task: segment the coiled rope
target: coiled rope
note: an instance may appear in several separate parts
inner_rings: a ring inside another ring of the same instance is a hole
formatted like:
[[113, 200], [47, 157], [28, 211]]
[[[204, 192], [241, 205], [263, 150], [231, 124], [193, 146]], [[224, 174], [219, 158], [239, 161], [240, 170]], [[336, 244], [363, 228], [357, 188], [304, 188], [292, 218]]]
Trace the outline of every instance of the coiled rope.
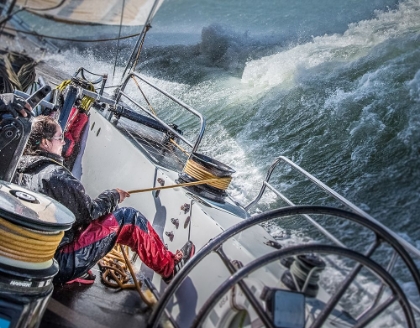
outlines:
[[35, 82], [36, 76], [35, 67], [38, 63], [33, 59], [26, 55], [15, 52], [9, 52], [1, 57], [0, 62], [0, 93], [11, 93], [15, 90], [25, 91]]
[[227, 189], [232, 179], [231, 177], [218, 177], [210, 172], [204, 167], [197, 163], [191, 160], [188, 160], [183, 171], [198, 181], [183, 183], [173, 185], [161, 186], [149, 188], [132, 190], [126, 191], [130, 194], [144, 192], [182, 187], [186, 187], [198, 185], [207, 184], [218, 189], [223, 190]]
[[228, 187], [232, 178], [230, 177], [218, 177], [210, 172], [203, 166], [193, 160], [189, 159], [186, 163], [184, 170], [185, 173], [198, 180], [213, 180], [207, 184], [218, 189], [222, 190], [226, 190]]
[[34, 263], [38, 263], [45, 262], [52, 259], [59, 244], [64, 234], [64, 231], [56, 232], [52, 233], [25, 228], [14, 224], [0, 217], [0, 255], [11, 259]]
[[[141, 290], [141, 283], [137, 279], [131, 264], [127, 256], [126, 249], [128, 252], [128, 246], [124, 247], [117, 243], [110, 252], [97, 263], [102, 271], [101, 279], [106, 286], [113, 288], [128, 289], [136, 289], [138, 292], [142, 300], [149, 306], [154, 305], [157, 301], [153, 294], [148, 290]], [[129, 271], [134, 283], [129, 283], [129, 277], [127, 271]]]
[[[314, 264], [308, 264], [298, 256], [293, 256], [294, 260], [291, 265], [290, 270], [291, 276], [294, 282], [296, 289], [300, 290], [299, 289], [307, 295], [312, 297], [316, 296], [318, 288], [317, 286], [319, 281], [321, 272], [325, 269], [325, 264], [322, 260], [318, 260], [318, 263]], [[301, 280], [302, 284], [298, 282]]]

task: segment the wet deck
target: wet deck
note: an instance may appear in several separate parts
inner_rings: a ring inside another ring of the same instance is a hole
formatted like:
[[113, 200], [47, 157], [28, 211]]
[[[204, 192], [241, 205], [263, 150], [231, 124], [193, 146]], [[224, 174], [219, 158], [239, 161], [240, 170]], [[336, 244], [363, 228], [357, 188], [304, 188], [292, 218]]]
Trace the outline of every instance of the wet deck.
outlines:
[[40, 328], [76, 328], [85, 327], [94, 328], [117, 327], [146, 327], [147, 318], [152, 310], [142, 301], [137, 291], [132, 289], [126, 289], [122, 290], [106, 287], [101, 281], [99, 268], [96, 267], [91, 270], [96, 276], [95, 284], [89, 285], [82, 285], [77, 283], [61, 286], [55, 286], [54, 291], [40, 325]]

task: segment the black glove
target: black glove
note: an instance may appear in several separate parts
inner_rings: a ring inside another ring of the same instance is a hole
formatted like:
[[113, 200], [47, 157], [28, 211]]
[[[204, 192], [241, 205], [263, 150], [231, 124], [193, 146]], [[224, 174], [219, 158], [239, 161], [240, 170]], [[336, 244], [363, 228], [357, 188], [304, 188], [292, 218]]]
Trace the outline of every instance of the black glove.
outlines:
[[27, 117], [32, 115], [32, 111], [27, 108], [27, 103], [25, 99], [17, 95], [10, 93], [0, 95], [0, 115], [3, 116], [6, 114], [8, 114], [16, 118], [19, 116]]
[[[27, 108], [30, 108], [29, 104], [27, 104], [26, 100], [22, 97], [15, 95], [14, 98], [13, 102], [10, 104], [15, 110], [16, 111], [20, 113], [20, 115], [26, 117], [26, 116], [30, 116], [32, 115], [32, 111], [29, 109]], [[27, 115], [23, 114], [26, 113]]]

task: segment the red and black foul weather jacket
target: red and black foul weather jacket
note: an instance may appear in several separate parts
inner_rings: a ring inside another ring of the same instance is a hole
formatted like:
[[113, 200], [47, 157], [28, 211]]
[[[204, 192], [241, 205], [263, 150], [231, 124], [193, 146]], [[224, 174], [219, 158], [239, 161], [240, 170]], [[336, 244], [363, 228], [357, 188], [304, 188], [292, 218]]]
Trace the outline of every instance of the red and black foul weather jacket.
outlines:
[[116, 189], [103, 191], [97, 198], [93, 199], [85, 192], [85, 188], [79, 180], [72, 175], [70, 171], [63, 166], [63, 158], [59, 156], [45, 152], [41, 152], [38, 156], [26, 155], [22, 156], [17, 168], [17, 171], [13, 182], [27, 189], [47, 195], [56, 200], [68, 208], [74, 214], [76, 219], [70, 230], [66, 231], [59, 247], [72, 242], [77, 231], [85, 227], [94, 220], [104, 215], [112, 212], [116, 209], [119, 202], [119, 194]]

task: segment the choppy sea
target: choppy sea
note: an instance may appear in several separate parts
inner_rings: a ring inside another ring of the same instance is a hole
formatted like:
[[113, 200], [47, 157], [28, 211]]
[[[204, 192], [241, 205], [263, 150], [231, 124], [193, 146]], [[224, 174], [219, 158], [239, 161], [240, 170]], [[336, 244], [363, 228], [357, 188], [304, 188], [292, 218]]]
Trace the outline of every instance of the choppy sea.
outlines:
[[[147, 41], [140, 70], [144, 74], [168, 81], [167, 86], [187, 103], [202, 112], [207, 118], [207, 134], [200, 150], [235, 168], [237, 172], [231, 187], [231, 193], [245, 203], [254, 198], [267, 169], [277, 156], [282, 155], [289, 157], [315, 176], [383, 223], [420, 248], [420, 0], [337, 1], [331, 0], [310, 1], [262, 0], [221, 1], [167, 0], [155, 16]], [[283, 188], [293, 188], [295, 182], [283, 180], [280, 172], [272, 181]], [[178, 83], [187, 86], [179, 89]]]
[[[317, 0], [258, 0], [166, 0], [156, 14], [146, 40], [138, 69], [140, 73], [157, 81], [164, 88], [207, 117], [207, 131], [199, 150], [237, 170], [228, 192], [242, 204], [246, 204], [256, 196], [267, 171], [273, 161], [280, 155], [290, 158], [319, 179], [420, 249], [420, 0]], [[305, 197], [300, 196], [307, 189], [286, 168], [273, 172], [272, 184], [288, 194], [296, 204], [316, 201], [328, 205], [331, 201], [311, 190]], [[66, 50], [60, 56], [73, 56], [74, 60], [65, 67], [72, 74], [77, 67], [89, 65], [91, 69], [112, 70], [116, 50], [97, 54], [87, 48], [82, 51]], [[263, 199], [260, 209], [277, 207], [280, 203], [272, 194]], [[124, 66], [124, 52], [120, 52], [117, 75]]]

